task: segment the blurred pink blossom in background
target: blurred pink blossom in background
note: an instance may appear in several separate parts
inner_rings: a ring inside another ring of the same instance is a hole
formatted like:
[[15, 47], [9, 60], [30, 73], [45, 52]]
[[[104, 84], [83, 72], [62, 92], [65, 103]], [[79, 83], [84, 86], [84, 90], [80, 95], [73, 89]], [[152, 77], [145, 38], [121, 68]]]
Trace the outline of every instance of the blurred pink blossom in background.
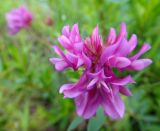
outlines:
[[28, 11], [26, 7], [25, 6], [21, 6], [17, 9], [13, 9], [9, 12], [6, 15], [6, 19], [8, 28], [8, 32], [10, 35], [14, 35], [19, 32], [22, 28], [29, 28], [27, 27], [31, 26], [32, 18], [32, 13]]
[[114, 119], [118, 119], [124, 117], [125, 106], [120, 96], [120, 94], [127, 96], [131, 96], [132, 94], [126, 86], [130, 83], [135, 83], [135, 82], [130, 75], [120, 78], [113, 72], [113, 68], [117, 68], [121, 72], [129, 70], [142, 70], [153, 62], [149, 59], [139, 59], [141, 55], [150, 49], [150, 45], [146, 43], [140, 49], [135, 55], [131, 56], [129, 54], [136, 48], [137, 44], [137, 37], [134, 33], [128, 41], [127, 36], [126, 27], [125, 23], [122, 22], [120, 32], [117, 36], [115, 29], [111, 28], [108, 36], [104, 42], [99, 32], [98, 26], [93, 30], [92, 35], [84, 40], [81, 37], [79, 31], [77, 23], [70, 30], [69, 26], [65, 26], [62, 30], [62, 35], [58, 39], [62, 47], [66, 49], [64, 53], [58, 46], [52, 46], [58, 56], [61, 58], [50, 58], [50, 62], [55, 65], [56, 70], [61, 71], [65, 69], [71, 68], [76, 71], [81, 67], [84, 69], [83, 73], [77, 83], [71, 83], [62, 85], [60, 89], [60, 93], [63, 93], [65, 98], [73, 98], [75, 101], [77, 113], [78, 115], [88, 119], [96, 114], [96, 112], [99, 106], [102, 106], [106, 115], [107, 115]]
[[54, 21], [52, 17], [51, 16], [47, 16], [44, 21], [45, 25], [49, 26], [53, 26], [54, 25]]

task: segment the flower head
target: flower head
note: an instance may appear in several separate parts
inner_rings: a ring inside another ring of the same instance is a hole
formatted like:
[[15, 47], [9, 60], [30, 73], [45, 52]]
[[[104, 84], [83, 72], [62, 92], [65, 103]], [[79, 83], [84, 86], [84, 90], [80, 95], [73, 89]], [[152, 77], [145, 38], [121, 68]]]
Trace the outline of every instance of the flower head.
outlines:
[[77, 24], [74, 25], [70, 31], [69, 26], [65, 26], [62, 30], [62, 35], [58, 39], [61, 45], [66, 49], [65, 53], [57, 46], [53, 47], [59, 58], [50, 58], [50, 62], [55, 65], [56, 70], [61, 71], [65, 69], [72, 68], [73, 70], [77, 70], [81, 67], [85, 70], [79, 80], [75, 83], [64, 84], [60, 89], [60, 93], [63, 93], [65, 98], [73, 98], [75, 102], [78, 115], [88, 119], [96, 114], [96, 111], [99, 106], [102, 106], [106, 115], [110, 116], [111, 118], [116, 119], [122, 118], [124, 114], [125, 108], [124, 104], [120, 96], [120, 94], [127, 96], [131, 96], [132, 94], [126, 85], [135, 82], [130, 75], [120, 78], [113, 72], [113, 68], [116, 68], [121, 71], [134, 70], [142, 70], [153, 62], [149, 59], [139, 59], [141, 55], [150, 49], [150, 45], [145, 43], [142, 47], [138, 52], [138, 53], [132, 56], [128, 55], [136, 48], [137, 42], [137, 37], [134, 33], [128, 41], [127, 36], [126, 27], [125, 23], [122, 23], [120, 31], [117, 36], [114, 28], [111, 28], [108, 37], [104, 43], [99, 33], [98, 26], [94, 29], [92, 35], [84, 40], [81, 38]]
[[32, 13], [28, 11], [26, 7], [24, 6], [22, 6], [17, 9], [13, 9], [9, 12], [6, 14], [6, 19], [8, 27], [9, 33], [10, 35], [14, 35], [19, 32], [22, 28], [26, 28], [30, 26], [32, 21]]

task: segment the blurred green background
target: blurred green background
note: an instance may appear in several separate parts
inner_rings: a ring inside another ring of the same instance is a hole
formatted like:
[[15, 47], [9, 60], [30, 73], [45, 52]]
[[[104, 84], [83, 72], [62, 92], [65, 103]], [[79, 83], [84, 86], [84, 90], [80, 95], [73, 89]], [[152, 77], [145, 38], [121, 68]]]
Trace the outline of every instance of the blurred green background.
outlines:
[[[124, 118], [118, 121], [114, 121], [106, 117], [106, 120], [100, 130], [105, 131], [160, 131], [160, 0], [6, 0], [4, 1], [0, 0], [0, 131], [65, 131], [76, 116], [74, 104], [72, 100], [67, 99], [63, 99], [63, 95], [58, 94], [59, 87], [64, 83], [74, 81], [79, 75], [68, 71], [61, 73], [56, 72], [51, 64], [49, 63], [48, 58], [55, 55], [50, 45], [58, 44], [57, 39], [61, 32], [62, 27], [67, 24], [72, 25], [75, 23], [79, 24], [80, 31], [83, 37], [89, 35], [94, 27], [98, 24], [103, 38], [105, 38], [108, 33], [110, 26], [115, 27], [118, 32], [122, 21], [127, 23], [128, 39], [134, 32], [138, 37], [138, 50], [144, 42], [150, 43], [153, 48], [142, 57], [150, 57], [153, 61], [152, 65], [144, 70], [139, 72], [132, 71], [131, 73], [137, 83], [129, 86], [133, 93], [133, 97], [123, 97], [126, 105], [126, 112]], [[34, 18], [32, 26], [28, 31], [22, 30], [17, 35], [12, 37], [7, 35], [6, 23], [5, 18], [5, 13], [9, 11], [13, 8], [18, 7], [23, 4], [27, 5], [28, 9], [33, 12]], [[86, 130], [87, 121], [85, 121], [74, 130]], [[53, 23], [52, 27], [45, 24], [48, 17], [52, 17]]]

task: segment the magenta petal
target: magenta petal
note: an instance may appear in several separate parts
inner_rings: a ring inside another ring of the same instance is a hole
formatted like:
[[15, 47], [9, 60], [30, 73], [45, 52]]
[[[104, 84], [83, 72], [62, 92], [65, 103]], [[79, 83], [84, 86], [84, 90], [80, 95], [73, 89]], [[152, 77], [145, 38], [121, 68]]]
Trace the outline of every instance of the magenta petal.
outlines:
[[62, 71], [67, 68], [69, 67], [67, 63], [63, 61], [59, 62], [58, 61], [55, 65], [56, 70], [61, 71]]
[[6, 16], [7, 24], [8, 22], [9, 26], [13, 28], [14, 26], [14, 24], [19, 24], [17, 25], [22, 26], [23, 23], [20, 19], [22, 18], [20, 16], [11, 14], [12, 13], [7, 13]]
[[128, 66], [132, 63], [131, 62], [128, 58], [124, 57], [118, 57], [114, 56], [110, 58], [109, 59], [109, 63], [111, 67], [123, 68]]
[[57, 46], [53, 46], [55, 52], [60, 56], [61, 56], [62, 61], [57, 62], [56, 65], [55, 64], [57, 70], [62, 70], [66, 68], [70, 67], [74, 69], [76, 69], [76, 66], [78, 65], [76, 65], [78, 61], [78, 57], [71, 53], [69, 53], [66, 55], [63, 53], [61, 49]]
[[69, 40], [66, 36], [63, 35], [58, 38], [58, 39], [60, 43], [63, 47], [67, 49], [71, 48], [71, 44]]
[[74, 98], [82, 94], [83, 93], [85, 93], [87, 84], [87, 80], [88, 80], [85, 73], [83, 73], [83, 74], [78, 82], [74, 84], [64, 84], [60, 89], [60, 93], [63, 93], [66, 99], [67, 98]]
[[99, 37], [99, 29], [97, 25], [93, 30], [92, 35], [92, 37], [96, 39], [97, 38]]
[[130, 67], [131, 67], [131, 69], [137, 70], [141, 70], [145, 68], [151, 64], [153, 62], [149, 59], [141, 59], [133, 61]]
[[79, 31], [78, 24], [74, 24], [71, 31], [70, 36], [70, 40], [76, 42], [80, 41], [80, 36]]
[[128, 55], [130, 48], [130, 46], [125, 38], [123, 38], [120, 43], [119, 46], [115, 52], [116, 55], [120, 56], [124, 56]]
[[88, 68], [92, 67], [91, 66], [91, 61], [83, 52], [82, 54], [82, 58], [84, 62], [84, 65]]
[[148, 44], [144, 44], [138, 53], [131, 57], [130, 60], [132, 60], [132, 61], [137, 59], [143, 54], [151, 48], [152, 47]]
[[104, 70], [102, 69], [99, 71], [94, 73], [88, 72], [88, 76], [91, 78], [98, 78], [100, 80], [110, 79], [112, 76], [107, 77], [106, 75], [105, 77]]
[[133, 34], [130, 39], [128, 43], [130, 47], [129, 53], [130, 52], [132, 52], [135, 48], [137, 45], [137, 36], [134, 34]]
[[69, 26], [64, 26], [62, 30], [62, 34], [66, 36], [67, 37], [69, 37]]
[[105, 113], [109, 116], [114, 119], [118, 119], [122, 118], [124, 114], [125, 108], [124, 104], [119, 95], [113, 95], [113, 97], [109, 97], [105, 99], [103, 98], [102, 106], [103, 106]]
[[62, 57], [65, 62], [69, 64], [68, 65], [72, 66], [71, 62], [68, 60], [62, 50], [57, 46], [53, 46], [52, 48], [54, 49], [55, 53]]
[[78, 56], [77, 56], [72, 53], [67, 53], [66, 56], [67, 59], [72, 63], [76, 65], [78, 61]]
[[49, 58], [49, 61], [53, 64], [57, 64], [55, 63], [59, 62], [63, 60], [59, 58]]
[[92, 89], [94, 86], [98, 81], [98, 79], [96, 78], [92, 80], [91, 80], [87, 87], [87, 89]]
[[75, 35], [79, 34], [79, 31], [78, 24], [74, 24], [71, 31], [71, 35]]
[[83, 49], [83, 42], [78, 42], [80, 43], [75, 43], [74, 46], [75, 51], [81, 53]]
[[115, 96], [117, 93], [119, 93], [119, 86], [115, 85], [112, 85], [112, 91]]
[[120, 31], [118, 36], [116, 40], [116, 41], [120, 41], [127, 36], [126, 28], [126, 24], [123, 22], [122, 21]]
[[[95, 43], [98, 39], [99, 37], [99, 29], [97, 25], [93, 30], [92, 34], [91, 39], [94, 40]], [[97, 44], [97, 43], [96, 42], [96, 44]]]
[[49, 60], [52, 64], [56, 64], [55, 65], [56, 70], [61, 71], [62, 71], [67, 68], [69, 67], [67, 63], [63, 60], [58, 58], [50, 58]]
[[119, 43], [116, 43], [112, 45], [105, 48], [100, 58], [100, 61], [102, 65], [108, 60], [108, 56], [109, 57], [112, 55], [119, 45]]
[[132, 78], [131, 76], [127, 76], [121, 79], [116, 79], [111, 82], [113, 85], [126, 85], [130, 83], [135, 83], [135, 82]]
[[107, 38], [106, 45], [110, 45], [113, 44], [113, 43], [116, 39], [116, 32], [114, 28], [111, 28], [109, 34]]
[[102, 75], [102, 73], [105, 78], [104, 74], [104, 70], [100, 70], [100, 71], [94, 73], [88, 72], [88, 75], [90, 78], [94, 78]]
[[61, 86], [59, 92], [59, 93], [63, 93], [65, 90], [69, 90], [73, 88], [74, 84], [65, 84]]
[[25, 13], [27, 10], [26, 6], [22, 5], [21, 5], [19, 9], [21, 13]]
[[98, 26], [96, 26], [93, 31], [91, 36], [91, 40], [93, 45], [91, 45], [95, 48], [93, 49], [98, 51], [100, 46], [101, 46], [102, 43], [101, 38], [99, 34], [99, 30]]
[[101, 89], [103, 86], [103, 88], [107, 93], [111, 91], [110, 90], [106, 83], [103, 81], [100, 82], [102, 86], [101, 85]]
[[81, 66], [82, 64], [83, 66], [83, 60], [80, 58], [79, 57], [77, 64], [77, 68]]
[[120, 86], [119, 88], [119, 92], [124, 95], [127, 96], [132, 96], [132, 94], [130, 90], [128, 88]]
[[100, 98], [98, 93], [97, 90], [91, 90], [90, 92], [86, 93], [83, 94], [79, 96], [75, 99], [77, 114], [80, 116], [82, 116], [86, 119], [88, 119], [96, 114], [96, 111], [100, 104], [101, 99]]
[[56, 46], [52, 46], [52, 47], [57, 55], [61, 56], [62, 58], [64, 55], [64, 54], [61, 49], [57, 46], [55, 45]]
[[67, 98], [74, 98], [80, 95], [81, 93], [82, 95], [82, 91], [77, 88], [79, 88], [78, 85], [72, 84], [65, 84], [60, 87], [60, 91], [59, 92], [64, 94], [64, 97]]

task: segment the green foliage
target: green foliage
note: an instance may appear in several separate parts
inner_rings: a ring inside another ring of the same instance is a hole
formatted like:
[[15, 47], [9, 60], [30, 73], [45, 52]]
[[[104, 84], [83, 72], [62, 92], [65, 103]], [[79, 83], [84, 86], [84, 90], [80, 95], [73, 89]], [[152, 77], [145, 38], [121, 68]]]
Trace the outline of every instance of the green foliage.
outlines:
[[79, 117], [75, 117], [75, 118], [72, 122], [67, 130], [70, 131], [74, 129], [80, 124], [83, 122], [83, 118]]
[[105, 118], [102, 108], [99, 108], [97, 111], [97, 113], [95, 117], [90, 119], [87, 127], [87, 131], [97, 131], [101, 128], [105, 121]]
[[[160, 0], [86, 0], [15, 0], [5, 0], [0, 6], [0, 88], [0, 131], [33, 131], [47, 131], [58, 130], [63, 131], [69, 128], [71, 130], [75, 128], [75, 130], [87, 130], [87, 123], [89, 129], [115, 131], [133, 130], [136, 131], [156, 131], [160, 130], [160, 64], [160, 13]], [[72, 25], [75, 23], [79, 23], [81, 34], [84, 36], [90, 34], [94, 26], [99, 25], [101, 33], [105, 39], [109, 29], [112, 26], [119, 30], [119, 26], [122, 21], [126, 21], [129, 36], [133, 33], [137, 34], [139, 42], [138, 45], [138, 49], [145, 42], [151, 43], [152, 49], [144, 56], [153, 59], [153, 64], [148, 68], [143, 71], [137, 72], [131, 72], [137, 83], [128, 87], [133, 91], [133, 96], [129, 98], [123, 97], [126, 104], [126, 112], [124, 118], [118, 121], [114, 121], [108, 118], [105, 120], [100, 111], [95, 118], [93, 118], [89, 121], [84, 121], [80, 118], [75, 118], [75, 112], [73, 100], [63, 99], [63, 96], [58, 93], [59, 88], [63, 83], [76, 81], [81, 73], [81, 71], [73, 73], [69, 71], [62, 73], [57, 73], [47, 59], [55, 55], [50, 45], [58, 44], [57, 39], [63, 26], [67, 24]], [[17, 7], [22, 4], [26, 4], [33, 13], [34, 15], [34, 20], [31, 29], [23, 30], [13, 37], [7, 35], [7, 31], [5, 19], [5, 13], [11, 10], [12, 8]], [[53, 26], [47, 26], [44, 22], [47, 16], [51, 16], [54, 22]], [[74, 120], [70, 127], [69, 126], [73, 118]], [[75, 127], [79, 124], [78, 128]]]

